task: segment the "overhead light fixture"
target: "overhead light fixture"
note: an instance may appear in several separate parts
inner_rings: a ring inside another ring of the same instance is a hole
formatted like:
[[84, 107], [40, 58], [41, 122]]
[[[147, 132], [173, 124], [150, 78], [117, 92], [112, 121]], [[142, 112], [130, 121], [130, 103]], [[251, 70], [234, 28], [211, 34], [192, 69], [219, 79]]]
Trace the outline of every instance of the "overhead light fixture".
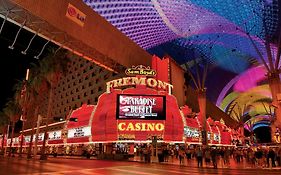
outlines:
[[22, 54], [26, 55], [27, 52], [32, 42], [37, 35], [40, 30], [39, 28], [38, 31], [36, 33], [35, 32], [33, 36], [29, 42], [28, 46], [27, 47], [24, 51], [21, 51]]
[[0, 30], [0, 35], [2, 31], [6, 21], [7, 21], [8, 16], [10, 12], [10, 10], [7, 10], [7, 12], [5, 16], [4, 21], [2, 23]]
[[36, 56], [34, 56], [34, 58], [39, 59], [39, 58], [43, 52], [48, 43], [53, 39], [49, 39], [44, 45], [41, 50], [40, 53]]
[[24, 21], [21, 25], [16, 35], [12, 44], [13, 45], [8, 46], [8, 48], [13, 50], [14, 48], [15, 43], [16, 43], [18, 36], [20, 32], [25, 25], [26, 24], [26, 20], [24, 20]]

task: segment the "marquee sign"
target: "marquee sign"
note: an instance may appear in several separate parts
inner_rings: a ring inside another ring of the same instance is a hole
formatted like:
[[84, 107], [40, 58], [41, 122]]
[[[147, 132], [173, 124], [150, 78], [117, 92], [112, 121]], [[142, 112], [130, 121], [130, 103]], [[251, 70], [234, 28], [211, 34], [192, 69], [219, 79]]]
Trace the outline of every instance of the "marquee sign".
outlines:
[[130, 119], [161, 120], [165, 120], [166, 118], [166, 100], [165, 96], [151, 95], [134, 95], [122, 94], [118, 94], [117, 97], [117, 107], [116, 118], [119, 119]]
[[[44, 133], [39, 133], [38, 136], [38, 142], [42, 142], [44, 138]], [[34, 136], [33, 134], [33, 141], [35, 141], [36, 137], [36, 133]]]
[[130, 76], [134, 76], [138, 75], [143, 76], [156, 76], [156, 71], [152, 69], [148, 66], [147, 67], [142, 65], [138, 65], [140, 66], [132, 66], [132, 68], [127, 68], [125, 71], [126, 75]]
[[26, 143], [29, 143], [31, 140], [31, 136], [29, 135], [27, 136], [25, 136], [24, 139]]
[[198, 138], [199, 140], [200, 134], [200, 133], [198, 129], [194, 128], [192, 128], [185, 126], [184, 129], [184, 135], [185, 137], [194, 138]]
[[218, 134], [214, 134], [213, 140], [219, 142], [220, 140], [220, 135]]
[[49, 139], [47, 140], [57, 140], [61, 139], [62, 131], [59, 130], [57, 131], [48, 132]]
[[77, 138], [82, 137], [91, 136], [91, 127], [89, 126], [85, 126], [87, 127], [81, 127], [70, 129], [68, 131], [68, 138]]

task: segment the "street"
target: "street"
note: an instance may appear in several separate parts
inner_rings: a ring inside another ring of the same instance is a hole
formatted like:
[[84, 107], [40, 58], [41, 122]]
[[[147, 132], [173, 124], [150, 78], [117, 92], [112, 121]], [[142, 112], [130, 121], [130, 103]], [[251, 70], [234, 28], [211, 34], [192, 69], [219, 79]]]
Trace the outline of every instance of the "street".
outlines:
[[201, 168], [184, 166], [163, 164], [155, 163], [148, 164], [136, 162], [111, 161], [97, 160], [68, 159], [64, 158], [49, 158], [48, 161], [30, 160], [26, 160], [25, 158], [19, 159], [18, 157], [14, 158], [6, 158], [0, 157], [0, 175], [23, 175], [27, 174], [34, 175], [87, 175], [145, 175], [154, 175], [181, 174], [202, 175], [206, 174], [241, 175], [255, 175], [259, 174], [272, 175], [280, 175], [281, 171], [279, 170], [251, 169], [241, 169], [221, 168], [217, 169], [207, 168]]

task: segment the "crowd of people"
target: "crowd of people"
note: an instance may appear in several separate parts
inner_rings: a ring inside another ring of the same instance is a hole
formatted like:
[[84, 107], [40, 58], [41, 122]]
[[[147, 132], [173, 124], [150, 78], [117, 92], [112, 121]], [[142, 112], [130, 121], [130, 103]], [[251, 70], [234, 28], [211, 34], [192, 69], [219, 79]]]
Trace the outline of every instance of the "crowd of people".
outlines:
[[[157, 149], [158, 162], [173, 162], [178, 159], [180, 165], [190, 164], [192, 160], [196, 159], [198, 167], [202, 167], [204, 163], [207, 166], [212, 166], [216, 168], [219, 161], [223, 166], [230, 167], [231, 160], [235, 161], [237, 164], [244, 163], [253, 168], [257, 168], [274, 167], [281, 166], [281, 147], [251, 147], [247, 148], [231, 147], [222, 147], [208, 146], [204, 148], [201, 146], [170, 146], [166, 145]], [[152, 147], [147, 146], [139, 149], [138, 152], [142, 161], [147, 162], [151, 162], [152, 151]]]

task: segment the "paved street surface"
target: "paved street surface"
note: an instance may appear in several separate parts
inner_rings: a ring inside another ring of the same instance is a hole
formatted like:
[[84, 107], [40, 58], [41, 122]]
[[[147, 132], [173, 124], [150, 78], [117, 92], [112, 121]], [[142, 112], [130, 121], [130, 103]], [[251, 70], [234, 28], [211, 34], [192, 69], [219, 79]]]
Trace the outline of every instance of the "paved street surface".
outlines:
[[198, 174], [202, 175], [206, 174], [237, 175], [280, 175], [281, 171], [279, 170], [252, 169], [226, 168], [213, 169], [211, 168], [200, 168], [187, 166], [171, 165], [155, 163], [148, 164], [136, 162], [109, 161], [97, 160], [68, 159], [62, 158], [49, 158], [49, 161], [30, 160], [15, 158], [6, 158], [0, 157], [0, 175], [22, 175], [26, 174], [35, 175], [99, 175], [172, 175], [176, 174], [183, 175], [187, 174], [190, 175], [196, 175]]

